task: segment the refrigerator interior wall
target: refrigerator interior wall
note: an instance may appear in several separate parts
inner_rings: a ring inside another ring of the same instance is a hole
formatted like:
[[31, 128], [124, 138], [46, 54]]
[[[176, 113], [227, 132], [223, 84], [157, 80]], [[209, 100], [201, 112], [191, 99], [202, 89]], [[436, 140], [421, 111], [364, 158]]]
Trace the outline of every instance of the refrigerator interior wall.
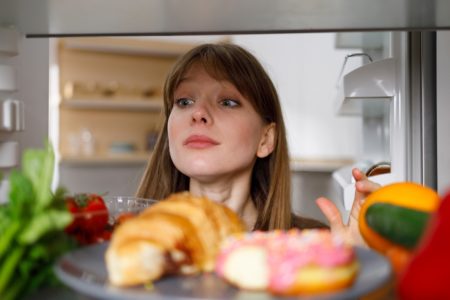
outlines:
[[48, 57], [49, 49], [47, 39], [26, 39], [21, 32], [11, 32], [11, 29], [2, 29], [0, 33], [0, 65], [6, 65], [10, 70], [14, 70], [14, 76], [9, 85], [14, 88], [0, 91], [1, 109], [0, 124], [2, 124], [0, 131], [0, 170], [3, 176], [0, 186], [0, 203], [7, 201], [9, 191], [8, 178], [9, 174], [12, 169], [20, 166], [20, 158], [23, 149], [43, 147], [43, 143], [48, 134], [48, 92], [49, 80], [47, 75], [49, 71]]
[[437, 166], [438, 184], [438, 191], [441, 195], [450, 192], [450, 136], [449, 132], [450, 124], [450, 120], [449, 116], [450, 110], [450, 61], [449, 57], [450, 49], [450, 31], [438, 31], [437, 34], [437, 156], [438, 162]]

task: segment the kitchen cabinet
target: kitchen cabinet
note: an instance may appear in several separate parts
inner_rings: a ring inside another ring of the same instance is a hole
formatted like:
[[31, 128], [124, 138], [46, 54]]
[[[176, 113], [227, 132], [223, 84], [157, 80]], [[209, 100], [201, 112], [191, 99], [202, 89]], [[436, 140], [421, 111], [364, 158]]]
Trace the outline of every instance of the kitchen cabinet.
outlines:
[[179, 56], [191, 48], [194, 44], [179, 42], [96, 37], [98, 38], [70, 38], [60, 39], [58, 46], [59, 83], [60, 89], [59, 122], [59, 147], [62, 164], [76, 164], [143, 163], [147, 161], [157, 136], [162, 121], [161, 114], [163, 105], [162, 90], [165, 78], [170, 68]]

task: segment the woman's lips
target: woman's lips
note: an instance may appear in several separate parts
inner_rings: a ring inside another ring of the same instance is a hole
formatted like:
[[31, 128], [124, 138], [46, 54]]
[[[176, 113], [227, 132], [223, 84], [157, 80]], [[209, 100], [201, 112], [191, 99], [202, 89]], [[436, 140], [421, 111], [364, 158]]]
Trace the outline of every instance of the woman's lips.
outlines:
[[192, 135], [187, 138], [182, 144], [188, 147], [198, 149], [202, 149], [218, 145], [220, 143], [206, 136], [200, 135]]

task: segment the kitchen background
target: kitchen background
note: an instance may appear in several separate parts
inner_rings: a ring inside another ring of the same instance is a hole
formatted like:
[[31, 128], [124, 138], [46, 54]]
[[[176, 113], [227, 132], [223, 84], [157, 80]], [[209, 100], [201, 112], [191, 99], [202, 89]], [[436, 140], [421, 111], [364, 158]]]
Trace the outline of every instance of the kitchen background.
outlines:
[[[152, 38], [66, 39], [53, 41], [54, 57], [52, 67], [54, 71], [50, 84], [55, 92], [52, 97], [51, 116], [53, 120], [54, 140], [58, 140], [61, 157], [59, 171], [60, 183], [73, 192], [89, 191], [114, 195], [131, 195], [135, 192], [147, 160], [152, 141], [160, 123], [161, 88], [167, 71], [179, 55], [195, 44], [228, 40], [243, 46], [257, 56], [271, 75], [279, 92], [287, 125], [292, 165], [294, 210], [323, 218], [313, 202], [317, 197], [323, 195], [336, 199], [339, 192], [331, 178], [331, 172], [337, 168], [353, 162], [361, 155], [361, 117], [337, 116], [335, 105], [338, 79], [346, 54], [363, 51], [357, 48], [351, 49], [346, 45], [338, 45], [338, 34], [298, 34], [294, 35], [254, 35]], [[382, 56], [385, 47], [382, 33], [371, 33], [371, 37], [377, 41], [372, 46], [373, 55]], [[362, 64], [363, 57], [354, 57], [345, 66], [345, 72]], [[126, 104], [121, 107], [110, 105], [119, 103]], [[144, 106], [134, 107], [138, 102]], [[362, 39], [353, 33], [355, 39]], [[94, 107], [94, 100], [99, 104]], [[143, 94], [150, 93], [147, 98]]]
[[[367, 42], [351, 45], [343, 40], [350, 38], [350, 44], [361, 39], [358, 33], [346, 34], [321, 33], [317, 34], [245, 35], [218, 37], [164, 38], [161, 43], [178, 43], [180, 48], [206, 41], [215, 41], [225, 38], [243, 46], [255, 54], [267, 69], [279, 91], [286, 122], [292, 160], [294, 209], [298, 212], [323, 219], [313, 201], [319, 196], [327, 196], [340, 202], [342, 192], [332, 176], [333, 170], [365, 160], [361, 117], [337, 116], [335, 105], [338, 81], [346, 55], [363, 51], [370, 54], [375, 60], [388, 57], [389, 34], [370, 33], [375, 43]], [[75, 78], [87, 74], [79, 70], [79, 75], [68, 74], [61, 57], [62, 45], [59, 39], [20, 39], [19, 55], [12, 58], [0, 57], [0, 61], [15, 66], [17, 70], [17, 98], [24, 99], [26, 124], [33, 124], [33, 130], [9, 134], [0, 137], [16, 140], [20, 149], [42, 146], [42, 138], [50, 134], [59, 154], [56, 183], [67, 187], [70, 192], [94, 192], [112, 195], [133, 195], [147, 161], [145, 155], [126, 155], [128, 150], [137, 149], [139, 153], [144, 153], [146, 143], [151, 145], [152, 131], [157, 129], [157, 124], [149, 124], [146, 133], [139, 129], [139, 123], [133, 124], [136, 116], [141, 115], [145, 119], [145, 109], [151, 117], [147, 119], [158, 120], [158, 111], [152, 106], [125, 107], [125, 112], [120, 112], [120, 106], [86, 106], [72, 97], [76, 91], [90, 93], [92, 80], [80, 85]], [[450, 33], [438, 32], [438, 110], [438, 185], [440, 193], [450, 187], [450, 140], [445, 131], [450, 125], [446, 112], [450, 112], [449, 94], [450, 63], [447, 56], [450, 51]], [[111, 57], [102, 64], [110, 68], [112, 63], [120, 63], [116, 57], [127, 55], [144, 57], [141, 46], [123, 48], [117, 47], [73, 43], [66, 51], [94, 52], [96, 56]], [[348, 58], [344, 73], [368, 62], [365, 57]], [[101, 90], [110, 96], [117, 91], [117, 82], [108, 78]], [[146, 92], [150, 102], [159, 95], [158, 85], [149, 87], [142, 84], [141, 90], [150, 89]], [[168, 54], [166, 49], [157, 54], [158, 60], [172, 60], [176, 54]], [[102, 125], [102, 113], [112, 116], [111, 126]], [[75, 59], [65, 65], [83, 69], [82, 64]], [[133, 136], [138, 130], [141, 142], [134, 143]], [[139, 39], [138, 43], [153, 43], [154, 39]], [[123, 127], [132, 125], [129, 134], [120, 131]], [[103, 126], [102, 130], [111, 134], [97, 134], [98, 129]], [[111, 138], [107, 144], [102, 142], [104, 136]], [[90, 65], [100, 73], [100, 66]], [[113, 140], [118, 132], [121, 139]], [[97, 156], [98, 152], [111, 155]], [[122, 120], [123, 115], [128, 115], [128, 119]], [[74, 79], [65, 80], [73, 75]], [[76, 114], [88, 114], [81, 117]]]

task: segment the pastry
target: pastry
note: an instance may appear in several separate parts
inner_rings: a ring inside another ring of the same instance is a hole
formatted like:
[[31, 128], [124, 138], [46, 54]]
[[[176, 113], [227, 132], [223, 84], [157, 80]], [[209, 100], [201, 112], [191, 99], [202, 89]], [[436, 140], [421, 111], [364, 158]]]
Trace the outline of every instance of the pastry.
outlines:
[[138, 216], [123, 223], [117, 227], [113, 233], [111, 241], [105, 255], [106, 265], [110, 282], [117, 286], [128, 286], [148, 283], [168, 274], [193, 274], [213, 271], [221, 242], [233, 234], [243, 232], [245, 228], [244, 224], [236, 214], [224, 205], [209, 200], [203, 197], [194, 197], [186, 192], [174, 194], [144, 210]]

